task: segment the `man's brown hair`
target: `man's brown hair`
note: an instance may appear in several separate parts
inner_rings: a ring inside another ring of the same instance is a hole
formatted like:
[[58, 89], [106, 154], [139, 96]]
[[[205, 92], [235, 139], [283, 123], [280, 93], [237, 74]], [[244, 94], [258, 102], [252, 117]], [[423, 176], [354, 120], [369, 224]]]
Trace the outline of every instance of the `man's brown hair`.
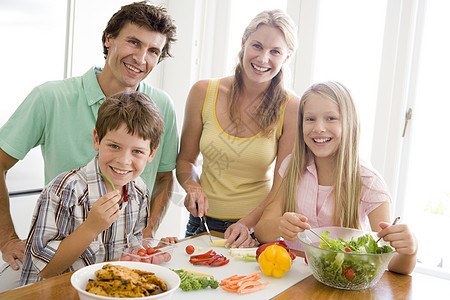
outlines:
[[126, 125], [129, 134], [138, 136], [145, 140], [149, 140], [151, 153], [159, 144], [160, 138], [164, 130], [164, 122], [163, 117], [158, 108], [150, 98], [146, 94], [139, 92], [121, 92], [109, 97], [108, 97], [100, 107], [98, 111], [98, 117], [96, 123], [96, 129], [100, 142], [108, 131], [119, 129], [122, 124]]
[[166, 39], [165, 44], [161, 52], [158, 63], [167, 57], [173, 57], [170, 53], [171, 44], [177, 39], [175, 38], [176, 32], [176, 27], [172, 18], [167, 14], [167, 10], [162, 7], [158, 7], [147, 3], [147, 1], [143, 1], [137, 2], [128, 5], [122, 6], [120, 10], [113, 15], [109, 21], [102, 35], [103, 51], [105, 58], [107, 57], [108, 49], [105, 45], [106, 37], [116, 38], [119, 34], [122, 28], [129, 22], [130, 22], [138, 26], [143, 26], [151, 30], [165, 35]]

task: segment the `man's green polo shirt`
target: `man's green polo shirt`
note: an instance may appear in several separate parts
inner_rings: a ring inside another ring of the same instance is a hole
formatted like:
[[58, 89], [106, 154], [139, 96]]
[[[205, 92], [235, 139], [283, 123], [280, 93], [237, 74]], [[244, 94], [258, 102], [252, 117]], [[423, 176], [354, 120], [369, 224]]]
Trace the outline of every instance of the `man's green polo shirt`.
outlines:
[[[6, 123], [0, 130], [0, 148], [13, 157], [20, 160], [34, 147], [41, 146], [45, 169], [45, 185], [62, 172], [77, 168], [86, 165], [97, 153], [93, 147], [93, 133], [99, 107], [105, 98], [96, 78], [96, 73], [102, 72], [100, 68], [92, 68], [81, 77], [75, 77], [63, 80], [48, 82], [34, 88]], [[171, 171], [175, 168], [178, 149], [178, 138], [175, 113], [172, 101], [168, 94], [141, 81], [137, 91], [146, 93], [158, 106], [164, 118], [165, 123], [164, 130], [159, 147], [152, 162], [148, 164], [141, 176], [147, 184], [151, 192], [157, 173]]]

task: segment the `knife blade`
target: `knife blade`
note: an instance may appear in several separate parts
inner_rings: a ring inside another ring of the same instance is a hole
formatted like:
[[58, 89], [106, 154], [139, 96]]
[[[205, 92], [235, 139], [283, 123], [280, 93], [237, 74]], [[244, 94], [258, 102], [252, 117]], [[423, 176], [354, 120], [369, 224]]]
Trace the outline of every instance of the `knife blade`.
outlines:
[[206, 217], [204, 216], [203, 216], [200, 218], [209, 236], [209, 237], [211, 244], [213, 243], [211, 234], [208, 226], [206, 221]]

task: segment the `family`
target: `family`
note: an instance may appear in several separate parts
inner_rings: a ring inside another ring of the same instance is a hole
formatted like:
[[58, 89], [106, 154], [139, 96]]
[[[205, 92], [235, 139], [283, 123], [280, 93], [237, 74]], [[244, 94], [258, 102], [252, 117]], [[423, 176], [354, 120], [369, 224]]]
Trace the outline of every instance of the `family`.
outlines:
[[[285, 88], [286, 64], [297, 48], [297, 29], [290, 17], [281, 10], [262, 11], [245, 28], [235, 70], [232, 76], [197, 81], [192, 87], [187, 97], [183, 127], [179, 144], [174, 106], [168, 94], [147, 84], [144, 80], [157, 64], [171, 56], [171, 46], [176, 40], [176, 25], [165, 9], [141, 1], [124, 6], [111, 17], [102, 35], [105, 63], [103, 68], [93, 67], [82, 76], [42, 84], [35, 87], [0, 130], [0, 247], [5, 265], [0, 271], [0, 292], [114, 258], [121, 246], [144, 237], [153, 237], [166, 211], [174, 182], [173, 173], [186, 192], [185, 207], [190, 212], [185, 236], [190, 236], [206, 231], [199, 217], [205, 216], [210, 229], [224, 233], [227, 247], [252, 247], [282, 238], [294, 249], [298, 249], [297, 233], [314, 227], [341, 226], [374, 231], [398, 251], [388, 266], [391, 271], [408, 274], [414, 270], [418, 245], [415, 237], [406, 224], [390, 225], [391, 199], [383, 179], [359, 158], [359, 122], [350, 91], [338, 82], [331, 81], [312, 84], [300, 97]], [[15, 231], [9, 208], [9, 198], [5, 180], [8, 171], [35, 146], [41, 146], [45, 169], [45, 187], [37, 202], [27, 240], [20, 240]], [[201, 154], [203, 160], [201, 174], [197, 172], [197, 160]], [[177, 243], [177, 237], [166, 237], [166, 242]]]

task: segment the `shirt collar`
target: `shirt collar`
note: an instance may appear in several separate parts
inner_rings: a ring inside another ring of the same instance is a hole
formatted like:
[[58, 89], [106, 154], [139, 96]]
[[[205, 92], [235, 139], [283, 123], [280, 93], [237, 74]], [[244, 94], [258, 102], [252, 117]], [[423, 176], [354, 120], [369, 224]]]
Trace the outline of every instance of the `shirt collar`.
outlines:
[[97, 67], [93, 67], [87, 71], [82, 77], [82, 81], [87, 102], [90, 107], [98, 102], [102, 103], [106, 98], [101, 89], [97, 79], [96, 74], [101, 73], [102, 68]]
[[[82, 77], [82, 80], [86, 99], [89, 106], [91, 106], [97, 103], [101, 105], [106, 98], [100, 86], [96, 75], [102, 72], [103, 68], [94, 66], [87, 71]], [[137, 91], [144, 92], [145, 88], [143, 83], [141, 81], [137, 87]]]

